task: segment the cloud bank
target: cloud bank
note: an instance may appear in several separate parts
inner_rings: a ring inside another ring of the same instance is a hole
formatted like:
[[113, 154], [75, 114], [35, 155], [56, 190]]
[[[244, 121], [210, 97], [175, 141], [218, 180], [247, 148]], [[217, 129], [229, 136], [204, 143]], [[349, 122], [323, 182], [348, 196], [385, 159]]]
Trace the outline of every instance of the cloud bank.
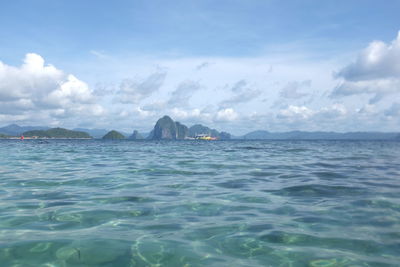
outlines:
[[[187, 125], [200, 123], [238, 135], [254, 130], [262, 129], [272, 131], [305, 130], [346, 131], [377, 130], [388, 131], [399, 131], [400, 119], [400, 51], [400, 34], [391, 42], [373, 41], [352, 60], [329, 64], [321, 61], [302, 60], [297, 57], [285, 57], [280, 55], [275, 58], [263, 56], [251, 58], [138, 58], [125, 60], [111, 57], [96, 57], [96, 64], [103, 61], [105, 68], [101, 73], [117, 73], [113, 78], [104, 79], [95, 73], [96, 68], [89, 68], [96, 78], [91, 84], [75, 75], [62, 70], [46, 62], [40, 55], [32, 53], [26, 55], [21, 66], [10, 66], [0, 61], [0, 121], [2, 125], [12, 123], [72, 127], [81, 126], [88, 128], [111, 128], [129, 131], [136, 129], [148, 132], [158, 118], [166, 114]], [[333, 69], [338, 71], [332, 76]]]

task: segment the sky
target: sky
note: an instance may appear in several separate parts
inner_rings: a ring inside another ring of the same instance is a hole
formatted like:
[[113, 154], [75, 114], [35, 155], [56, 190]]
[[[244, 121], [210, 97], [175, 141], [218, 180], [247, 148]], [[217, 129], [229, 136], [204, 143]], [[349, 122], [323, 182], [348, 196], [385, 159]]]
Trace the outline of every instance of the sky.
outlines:
[[115, 129], [127, 132], [151, 130], [158, 118], [167, 115], [189, 126], [199, 123], [237, 135], [256, 130], [265, 130], [273, 132], [297, 130], [310, 131], [375, 131], [400, 132], [400, 0], [375, 1], [363, 0], [293, 0], [289, 1], [267, 0], [230, 1], [192, 0], [172, 1], [150, 0], [127, 1], [77, 0], [2, 1], [0, 11], [0, 126], [15, 123], [21, 125], [45, 125], [50, 127]]

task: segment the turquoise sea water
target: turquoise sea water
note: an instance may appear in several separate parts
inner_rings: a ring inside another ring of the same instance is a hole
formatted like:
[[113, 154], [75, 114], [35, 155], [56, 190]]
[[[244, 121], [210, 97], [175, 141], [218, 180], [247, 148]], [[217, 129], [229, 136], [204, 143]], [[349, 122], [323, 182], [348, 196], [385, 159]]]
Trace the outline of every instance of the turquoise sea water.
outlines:
[[400, 266], [400, 142], [328, 141], [307, 141], [153, 142], [82, 140], [72, 141], [2, 140], [0, 144], [0, 266], [284, 266]]

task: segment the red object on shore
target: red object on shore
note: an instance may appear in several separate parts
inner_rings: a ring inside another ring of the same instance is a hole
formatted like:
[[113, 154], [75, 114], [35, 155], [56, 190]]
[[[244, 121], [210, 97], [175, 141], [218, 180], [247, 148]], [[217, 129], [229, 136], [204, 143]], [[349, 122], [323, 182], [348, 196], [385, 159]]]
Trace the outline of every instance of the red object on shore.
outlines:
[[22, 134], [20, 138], [22, 140], [24, 140], [24, 136]]

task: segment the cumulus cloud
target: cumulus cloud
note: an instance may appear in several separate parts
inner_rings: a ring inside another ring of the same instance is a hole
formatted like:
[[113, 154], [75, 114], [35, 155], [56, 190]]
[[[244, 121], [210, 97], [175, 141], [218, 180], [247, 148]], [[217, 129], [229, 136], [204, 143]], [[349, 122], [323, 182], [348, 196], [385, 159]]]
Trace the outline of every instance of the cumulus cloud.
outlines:
[[49, 92], [58, 88], [59, 83], [64, 79], [64, 74], [51, 65], [44, 65], [44, 60], [41, 56], [31, 53], [26, 55], [22, 66], [18, 67], [9, 66], [1, 62], [0, 63], [0, 101], [11, 101], [21, 99], [41, 98]]
[[333, 97], [339, 97], [363, 94], [371, 94], [370, 104], [376, 103], [388, 95], [400, 93], [400, 33], [399, 31], [397, 38], [389, 44], [387, 44], [381, 41], [374, 41], [360, 53], [354, 62], [344, 67], [334, 75], [337, 78], [343, 79], [334, 89], [330, 96]]
[[165, 80], [167, 73], [164, 71], [157, 71], [149, 76], [145, 79], [141, 81], [138, 81], [130, 79], [126, 79], [121, 82], [119, 90], [117, 93], [119, 96], [118, 101], [122, 103], [138, 103], [142, 100], [150, 96], [159, 90], [163, 84]]
[[307, 119], [308, 118], [314, 114], [314, 111], [304, 106], [298, 106], [290, 105], [288, 108], [281, 110], [278, 112], [277, 117], [280, 118], [299, 119], [299, 118], [303, 119]]
[[[45, 112], [47, 117], [56, 118], [66, 114], [71, 115], [85, 114], [85, 116], [96, 116], [101, 114], [105, 111], [101, 106], [95, 103], [95, 98], [92, 91], [87, 84], [70, 74], [66, 74], [52, 65], [46, 64], [44, 59], [39, 54], [30, 53], [25, 56], [23, 64], [19, 67], [9, 66], [0, 61], [0, 102], [2, 114], [21, 114], [24, 119], [34, 116], [38, 117], [40, 113]], [[7, 120], [4, 116], [2, 120]]]
[[375, 41], [369, 44], [369, 46], [360, 53], [355, 62], [354, 62], [340, 70], [335, 76], [340, 77], [350, 81], [359, 81], [380, 79], [393, 78], [399, 79], [400, 75], [400, 31], [399, 31], [396, 39], [390, 44], [386, 44], [381, 41]]
[[196, 119], [200, 119], [202, 120], [205, 118], [202, 118], [208, 114], [203, 114], [199, 109], [195, 109], [187, 110], [179, 108], [173, 108], [171, 111], [172, 116], [177, 119], [182, 120]]
[[289, 121], [306, 121], [311, 122], [324, 121], [328, 122], [339, 118], [343, 118], [347, 114], [347, 110], [345, 106], [341, 104], [333, 104], [333, 105], [322, 108], [318, 110], [314, 110], [309, 108], [305, 106], [296, 106], [292, 105], [286, 108], [279, 111], [276, 118], [282, 119], [286, 119]]
[[333, 105], [320, 109], [318, 112], [314, 113], [315, 118], [320, 119], [326, 120], [330, 120], [339, 118], [343, 118], [348, 112], [346, 107], [342, 104], [333, 104]]
[[233, 85], [230, 90], [233, 94], [231, 97], [221, 102], [220, 101], [220, 106], [225, 107], [248, 102], [258, 97], [261, 93], [261, 91], [259, 90], [248, 87], [248, 84], [246, 80], [240, 80]]

